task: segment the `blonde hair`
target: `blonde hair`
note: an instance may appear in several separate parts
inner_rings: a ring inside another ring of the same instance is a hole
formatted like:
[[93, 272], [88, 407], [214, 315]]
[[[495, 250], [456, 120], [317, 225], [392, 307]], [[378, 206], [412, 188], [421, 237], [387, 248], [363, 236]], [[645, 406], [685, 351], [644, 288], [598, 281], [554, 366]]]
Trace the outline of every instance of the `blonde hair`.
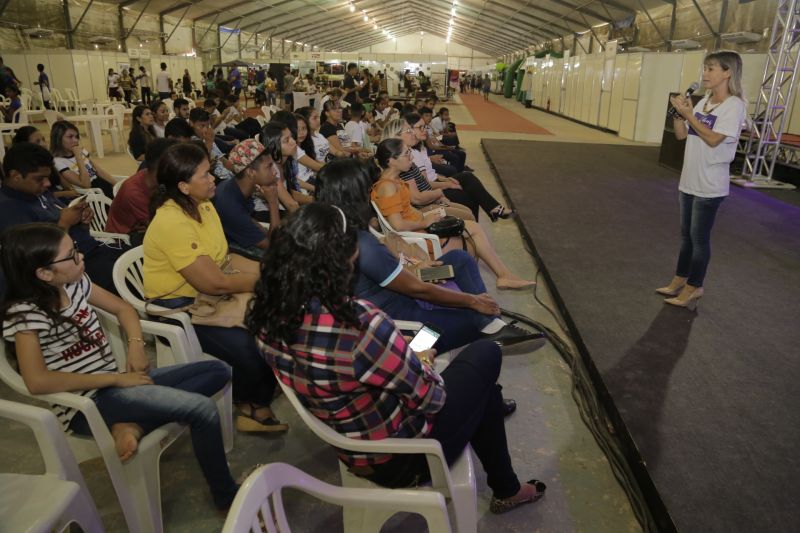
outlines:
[[396, 118], [387, 122], [382, 131], [382, 140], [398, 137], [405, 124], [405, 120], [400, 118]]
[[704, 59], [704, 65], [711, 63], [716, 63], [725, 71], [730, 72], [730, 77], [728, 81], [728, 90], [730, 94], [738, 97], [744, 100], [744, 97], [741, 83], [742, 73], [742, 62], [741, 57], [736, 51], [722, 50], [708, 54]]

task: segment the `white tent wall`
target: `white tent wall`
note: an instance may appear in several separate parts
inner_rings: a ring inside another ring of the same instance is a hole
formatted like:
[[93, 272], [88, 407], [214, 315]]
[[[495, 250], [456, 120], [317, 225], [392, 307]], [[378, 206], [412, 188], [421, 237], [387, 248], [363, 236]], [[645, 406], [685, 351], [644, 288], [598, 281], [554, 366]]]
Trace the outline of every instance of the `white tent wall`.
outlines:
[[[621, 137], [632, 140], [657, 143], [661, 140], [668, 94], [684, 90], [692, 83], [701, 79], [705, 50], [682, 53], [633, 53], [616, 55], [609, 51], [603, 53], [563, 58], [531, 58], [527, 61], [530, 78], [527, 82], [535, 106], [549, 109], [554, 112], [582, 122], [616, 131]], [[742, 57], [744, 70], [743, 89], [749, 105], [749, 112], [753, 112], [766, 58], [762, 53], [744, 53]], [[793, 109], [788, 132], [800, 131], [800, 97], [796, 97], [797, 106]]]

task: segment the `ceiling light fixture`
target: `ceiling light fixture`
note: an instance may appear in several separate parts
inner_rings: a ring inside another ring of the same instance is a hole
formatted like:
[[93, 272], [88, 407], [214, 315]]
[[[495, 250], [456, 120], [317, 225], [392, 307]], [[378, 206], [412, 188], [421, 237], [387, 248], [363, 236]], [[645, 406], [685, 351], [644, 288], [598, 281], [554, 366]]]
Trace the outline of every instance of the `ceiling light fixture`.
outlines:
[[349, 7], [349, 9], [351, 13], [355, 11], [355, 7], [352, 2], [351, 4], [350, 2]]

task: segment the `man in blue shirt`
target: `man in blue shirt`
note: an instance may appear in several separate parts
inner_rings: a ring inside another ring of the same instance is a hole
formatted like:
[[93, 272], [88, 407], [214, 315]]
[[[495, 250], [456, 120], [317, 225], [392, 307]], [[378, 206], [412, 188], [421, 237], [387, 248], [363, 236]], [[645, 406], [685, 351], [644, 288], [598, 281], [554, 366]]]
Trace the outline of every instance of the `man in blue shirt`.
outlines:
[[254, 193], [260, 194], [268, 204], [270, 217], [270, 228], [276, 227], [280, 220], [275, 166], [271, 157], [266, 153], [263, 145], [253, 139], [248, 139], [236, 145], [229, 155], [229, 160], [235, 173], [235, 179], [230, 179], [220, 183], [212, 200], [220, 218], [231, 251], [252, 259], [259, 261], [269, 242], [269, 231], [251, 217], [254, 210], [252, 197]]
[[47, 222], [54, 223], [67, 230], [84, 257], [86, 272], [97, 285], [116, 294], [112, 276], [114, 262], [128, 248], [117, 244], [110, 246], [96, 240], [90, 235], [87, 225], [92, 217], [92, 212], [85, 200], [72, 207], [67, 206], [55, 197], [49, 190], [53, 156], [44, 148], [36, 144], [24, 142], [13, 145], [6, 154], [3, 164], [4, 175], [0, 189], [0, 232], [14, 225], [35, 222]]

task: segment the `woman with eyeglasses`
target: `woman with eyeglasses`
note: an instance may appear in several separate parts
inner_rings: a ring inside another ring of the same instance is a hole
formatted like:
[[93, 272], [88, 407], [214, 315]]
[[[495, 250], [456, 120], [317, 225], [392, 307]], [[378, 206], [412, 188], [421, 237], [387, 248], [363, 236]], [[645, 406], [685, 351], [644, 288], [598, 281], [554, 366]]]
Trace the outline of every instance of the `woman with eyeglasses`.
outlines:
[[[372, 187], [371, 198], [380, 210], [382, 214], [396, 231], [421, 231], [442, 218], [441, 212], [433, 211], [424, 213], [412, 206], [410, 186], [408, 182], [401, 179], [401, 174], [408, 171], [412, 164], [412, 154], [401, 139], [386, 139], [379, 144], [376, 155], [377, 164], [383, 169], [378, 181]], [[442, 238], [442, 252], [457, 249], [469, 250], [486, 263], [496, 276], [496, 285], [498, 289], [524, 289], [535, 285], [535, 281], [526, 280], [512, 273], [499, 257], [487, 237], [482, 227], [474, 221], [465, 220], [465, 234], [461, 237]]]
[[[261, 275], [247, 323], [267, 363], [274, 369], [281, 381], [293, 389], [310, 412], [338, 432], [365, 440], [392, 438], [434, 438], [441, 444], [447, 463], [452, 464], [470, 443], [487, 473], [487, 482], [493, 493], [489, 510], [500, 514], [543, 497], [546, 485], [535, 479], [521, 485], [513, 468], [507, 445], [501, 390], [497, 383], [502, 361], [499, 347], [491, 341], [479, 341], [466, 347], [440, 375], [432, 366], [433, 349], [415, 353], [388, 315], [365, 300], [353, 298], [351, 280], [358, 257], [357, 232], [338, 207], [317, 203], [304, 206], [273, 232], [271, 245], [261, 264]], [[390, 488], [410, 487], [430, 479], [425, 455], [368, 454], [339, 451], [339, 457], [354, 474]]]
[[[152, 369], [145, 354], [143, 336], [138, 315], [131, 305], [93, 283], [85, 273], [83, 255], [63, 228], [50, 223], [31, 223], [12, 227], [3, 234], [0, 261], [8, 280], [8, 289], [2, 312], [4, 341], [11, 343], [21, 376], [31, 395], [72, 392], [91, 399], [110, 430], [120, 459], [126, 461], [136, 454], [139, 440], [150, 431], [170, 422], [188, 423], [195, 453], [217, 508], [228, 509], [238, 489], [226, 462], [219, 415], [215, 402], [210, 398], [227, 384], [231, 374], [225, 365], [217, 361], [205, 361]], [[116, 315], [128, 341], [125, 372], [119, 371], [108, 341], [95, 312], [95, 307]], [[89, 436], [92, 431], [84, 415], [76, 409], [55, 404], [52, 409], [65, 430]]]

